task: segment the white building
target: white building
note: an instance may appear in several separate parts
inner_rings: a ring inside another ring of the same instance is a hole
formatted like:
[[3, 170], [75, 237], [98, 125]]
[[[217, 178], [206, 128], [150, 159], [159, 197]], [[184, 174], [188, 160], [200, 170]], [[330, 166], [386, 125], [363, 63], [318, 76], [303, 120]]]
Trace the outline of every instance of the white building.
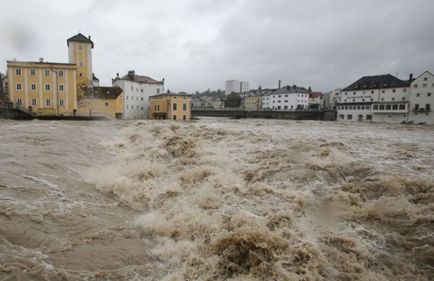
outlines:
[[434, 113], [432, 112], [432, 108], [434, 104], [434, 76], [430, 71], [426, 71], [412, 81], [411, 86], [410, 109], [408, 122], [434, 124]]
[[410, 89], [408, 81], [401, 80], [389, 74], [385, 75], [365, 76], [355, 82], [342, 90], [338, 99], [337, 111], [338, 117], [338, 121], [365, 121], [382, 122], [399, 123], [408, 121]]
[[249, 83], [244, 81], [234, 80], [227, 80], [225, 83], [225, 94], [228, 95], [234, 92], [237, 93], [243, 93], [249, 91]]
[[149, 97], [153, 95], [159, 94], [164, 92], [164, 78], [162, 81], [158, 81], [146, 76], [136, 75], [134, 71], [128, 71], [128, 73], [120, 78], [118, 73], [116, 78], [112, 80], [113, 86], [118, 86], [123, 90], [124, 96], [123, 107], [124, 105], [124, 119], [147, 119], [149, 110]]
[[268, 110], [287, 111], [296, 110], [307, 109], [309, 104], [309, 92], [307, 89], [293, 85], [294, 86], [287, 86], [276, 90], [262, 97], [262, 110]]

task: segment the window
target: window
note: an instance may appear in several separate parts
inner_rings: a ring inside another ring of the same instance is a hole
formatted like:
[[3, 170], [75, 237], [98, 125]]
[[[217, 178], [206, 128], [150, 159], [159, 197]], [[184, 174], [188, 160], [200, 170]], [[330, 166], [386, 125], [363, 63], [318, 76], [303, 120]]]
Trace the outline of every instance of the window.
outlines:
[[143, 89], [141, 89], [141, 93], [143, 93]]
[[425, 84], [424, 82], [422, 85], [423, 88], [426, 88], [427, 86], [426, 82]]
[[16, 90], [21, 90], [22, 89], [22, 85], [19, 83], [17, 83], [16, 86]]
[[372, 115], [368, 115], [367, 113], [366, 118], [366, 120], [372, 120]]
[[374, 91], [371, 91], [371, 94], [374, 94]]
[[386, 106], [386, 110], [391, 110], [391, 105], [389, 104], [387, 105]]
[[157, 105], [154, 105], [154, 111], [157, 111]]
[[64, 86], [65, 85], [61, 84], [59, 86], [59, 91], [64, 91]]
[[50, 76], [50, 70], [45, 70], [45, 76]]
[[186, 120], [186, 115], [183, 115], [183, 120]]
[[384, 101], [384, 98], [382, 98], [381, 101]]
[[427, 93], [427, 96], [430, 97], [431, 95], [431, 93]]
[[81, 50], [83, 49], [83, 45], [78, 45], [78, 49]]
[[406, 92], [408, 90], [405, 88], [404, 87], [403, 92]]
[[22, 105], [22, 99], [18, 98], [17, 101], [17, 105], [20, 106]]
[[418, 93], [417, 92], [416, 97], [420, 97], [420, 93]]
[[396, 104], [395, 103], [392, 107], [393, 110], [398, 110], [398, 105]]
[[139, 92], [139, 88], [136, 88], [136, 92]]
[[160, 107], [161, 106], [157, 105], [157, 110], [160, 111]]
[[373, 105], [373, 109], [376, 110], [378, 110], [378, 105]]
[[108, 107], [109, 105], [109, 103], [107, 102], [105, 102], [105, 106]]
[[21, 69], [17, 68], [16, 71], [16, 75], [21, 75]]
[[285, 104], [284, 109], [288, 109], [288, 106], [286, 105]]
[[418, 85], [416, 84], [413, 85], [414, 88], [418, 88]]
[[176, 120], [176, 115], [173, 115], [173, 120]]
[[58, 75], [60, 76], [58, 77], [63, 77], [64, 75], [64, 74], [63, 70], [59, 70]]
[[402, 101], [405, 101], [407, 99], [404, 97], [402, 97]]
[[36, 91], [36, 84], [31, 84], [31, 89], [32, 91]]
[[396, 98], [392, 97], [392, 101], [395, 101], [395, 99]]
[[143, 99], [145, 98], [141, 97], [141, 101], [145, 100]]
[[50, 106], [51, 104], [51, 100], [50, 99], [46, 99], [45, 104], [47, 105], [45, 106]]
[[175, 103], [173, 103], [173, 110], [177, 110], [177, 104]]
[[347, 115], [347, 120], [352, 120], [352, 115], [350, 114]]
[[36, 70], [35, 69], [31, 69], [30, 71], [30, 75], [33, 76], [37, 75], [36, 74]]
[[382, 93], [385, 93], [385, 90], [382, 90]]
[[82, 77], [82, 73], [80, 71], [79, 76], [80, 77]]
[[45, 89], [46, 91], [50, 91], [51, 89], [51, 84], [45, 84]]
[[156, 90], [157, 95], [158, 94], [160, 93], [160, 89], [158, 87]]
[[356, 92], [353, 92], [353, 95], [356, 95]]
[[145, 110], [143, 109], [145, 108], [141, 107], [141, 111]]
[[36, 99], [32, 99], [31, 104], [33, 105], [31, 106], [36, 106], [37, 104], [37, 100]]
[[379, 108], [380, 110], [384, 110], [385, 108], [385, 106], [384, 105], [380, 105]]
[[64, 106], [64, 100], [62, 99], [59, 100], [59, 105], [62, 106]]
[[396, 89], [393, 89], [392, 92], [395, 93], [396, 91]]
[[415, 104], [414, 109], [415, 110], [419, 110], [419, 104]]
[[131, 91], [134, 91], [134, 87], [135, 86], [131, 85]]
[[126, 105], [126, 109], [129, 109], [129, 105]]
[[339, 117], [339, 119], [344, 119], [344, 114], [340, 114]]
[[429, 79], [426, 77], [424, 77], [424, 81], [427, 81]]
[[186, 111], [187, 109], [187, 105], [185, 104], [183, 104], [183, 111]]
[[405, 110], [405, 104], [400, 104], [399, 107], [400, 110]]
[[430, 104], [426, 104], [425, 109], [426, 111], [430, 111]]

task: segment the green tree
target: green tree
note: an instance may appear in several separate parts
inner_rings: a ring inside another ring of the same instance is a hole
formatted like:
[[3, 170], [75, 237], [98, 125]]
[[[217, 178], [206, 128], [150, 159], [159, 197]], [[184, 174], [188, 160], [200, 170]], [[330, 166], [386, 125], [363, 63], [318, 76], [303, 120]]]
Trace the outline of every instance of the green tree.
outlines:
[[230, 93], [226, 98], [224, 102], [225, 107], [228, 108], [239, 108], [241, 104], [241, 98], [238, 94], [234, 93]]

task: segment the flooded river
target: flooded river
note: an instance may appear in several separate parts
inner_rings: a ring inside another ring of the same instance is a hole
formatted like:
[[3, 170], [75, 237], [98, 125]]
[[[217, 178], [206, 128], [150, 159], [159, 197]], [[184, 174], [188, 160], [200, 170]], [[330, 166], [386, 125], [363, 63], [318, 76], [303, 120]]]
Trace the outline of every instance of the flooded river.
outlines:
[[311, 280], [434, 280], [434, 127], [375, 124], [349, 124], [305, 121], [205, 119], [190, 123], [143, 121], [108, 122], [12, 121], [0, 120], [0, 280]]

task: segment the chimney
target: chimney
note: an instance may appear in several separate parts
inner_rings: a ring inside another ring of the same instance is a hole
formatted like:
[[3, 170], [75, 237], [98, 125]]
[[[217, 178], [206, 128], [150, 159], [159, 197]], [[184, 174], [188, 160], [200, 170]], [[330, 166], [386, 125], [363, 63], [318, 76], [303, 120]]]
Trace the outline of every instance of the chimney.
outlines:
[[132, 79], [136, 78], [135, 77], [135, 71], [134, 70], [130, 70], [129, 72], [128, 70], [128, 76]]
[[410, 84], [413, 80], [413, 73], [410, 73], [409, 78], [409, 82]]
[[44, 62], [43, 58], [41, 58], [43, 57], [39, 58], [39, 62], [41, 63]]
[[91, 40], [91, 36], [89, 34], [88, 39]]
[[280, 90], [281, 86], [281, 80], [279, 80], [278, 83], [278, 87]]
[[119, 78], [119, 73], [116, 73], [116, 78]]

